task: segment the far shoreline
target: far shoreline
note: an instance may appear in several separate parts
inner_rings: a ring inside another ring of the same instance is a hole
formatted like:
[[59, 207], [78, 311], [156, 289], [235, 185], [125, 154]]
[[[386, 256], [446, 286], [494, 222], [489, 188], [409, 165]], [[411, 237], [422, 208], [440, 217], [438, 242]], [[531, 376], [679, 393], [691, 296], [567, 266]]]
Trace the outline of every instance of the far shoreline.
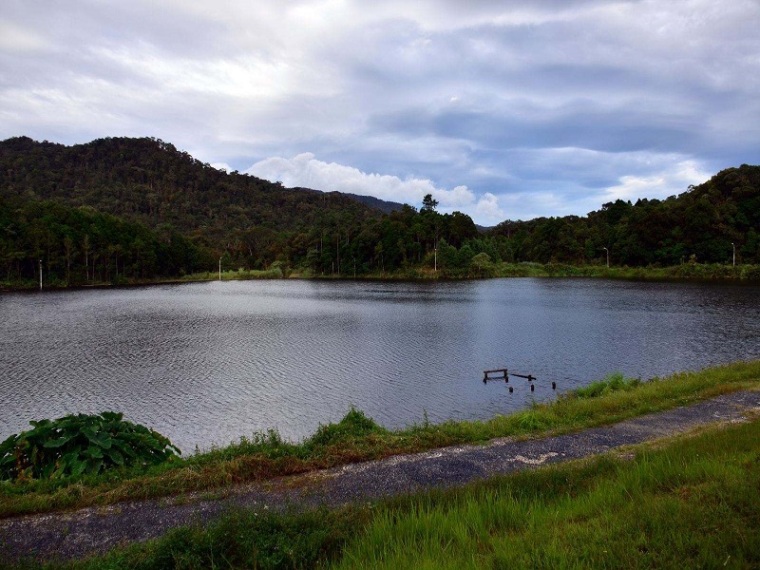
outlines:
[[0, 293], [52, 291], [78, 291], [98, 289], [116, 289], [224, 281], [285, 280], [369, 282], [401, 282], [420, 283], [469, 281], [505, 278], [584, 278], [667, 283], [709, 283], [754, 285], [760, 283], [760, 265], [685, 264], [667, 267], [626, 267], [578, 266], [563, 264], [541, 264], [529, 262], [495, 264], [487, 272], [476, 275], [459, 273], [455, 275], [444, 270], [436, 271], [429, 268], [418, 268], [390, 273], [376, 273], [360, 275], [315, 275], [307, 271], [294, 270], [285, 272], [278, 268], [271, 270], [242, 270], [221, 272], [221, 280], [218, 273], [212, 271], [196, 273], [182, 277], [133, 280], [129, 279], [104, 282], [68, 284], [64, 282], [43, 283], [41, 290], [37, 282], [12, 283], [0, 282]]

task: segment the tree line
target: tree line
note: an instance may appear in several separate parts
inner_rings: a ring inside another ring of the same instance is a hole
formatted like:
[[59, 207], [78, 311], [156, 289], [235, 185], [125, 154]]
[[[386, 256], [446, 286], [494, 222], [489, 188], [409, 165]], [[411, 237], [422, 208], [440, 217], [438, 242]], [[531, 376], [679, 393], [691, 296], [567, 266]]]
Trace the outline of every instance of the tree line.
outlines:
[[507, 240], [509, 261], [555, 262], [577, 264], [606, 263], [607, 251], [612, 263], [631, 267], [652, 266], [671, 266], [689, 262], [708, 263], [733, 263], [734, 251], [738, 263], [760, 263], [760, 167], [743, 165], [722, 171], [701, 185], [689, 187], [684, 193], [663, 200], [641, 199], [634, 202], [619, 200], [604, 204], [601, 209], [584, 217], [542, 218], [526, 222], [502, 222], [490, 234]]
[[419, 208], [386, 204], [389, 214], [337, 192], [325, 193], [307, 189], [291, 189], [244, 174], [222, 172], [157, 139], [103, 139], [71, 147], [19, 137], [0, 142], [0, 279], [12, 284], [37, 278], [40, 258], [47, 276], [62, 284], [137, 281], [216, 270], [221, 259], [225, 269], [268, 269], [273, 265], [305, 275], [359, 276], [434, 270], [444, 277], [490, 276], [498, 264], [528, 262], [582, 265], [610, 263], [632, 267], [731, 262], [735, 251], [737, 263], [760, 263], [760, 167], [744, 165], [724, 170], [705, 183], [665, 200], [614, 201], [587, 215], [505, 222], [481, 232], [465, 213], [440, 214], [433, 196], [426, 196]]
[[211, 250], [195, 244], [184, 236], [170, 228], [154, 231], [141, 224], [128, 221], [84, 207], [75, 208], [48, 201], [23, 201], [0, 196], [0, 281], [15, 284], [37, 280], [41, 269], [47, 284], [64, 286], [100, 283], [122, 283], [166, 277], [176, 277], [208, 268], [215, 258]]

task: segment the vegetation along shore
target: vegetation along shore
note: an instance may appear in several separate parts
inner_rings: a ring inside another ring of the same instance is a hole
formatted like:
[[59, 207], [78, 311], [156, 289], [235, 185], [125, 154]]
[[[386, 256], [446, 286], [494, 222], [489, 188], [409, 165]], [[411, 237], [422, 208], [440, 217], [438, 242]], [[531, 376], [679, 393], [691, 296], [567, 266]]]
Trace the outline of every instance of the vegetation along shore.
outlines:
[[417, 208], [361, 196], [287, 187], [241, 173], [220, 171], [159, 139], [106, 138], [79, 145], [68, 146], [18, 137], [0, 142], [0, 289], [38, 288], [41, 276], [44, 287], [71, 287], [110, 284], [123, 285], [190, 279], [236, 278], [313, 277], [419, 279], [446, 279], [538, 275], [584, 275], [632, 278], [757, 280], [760, 272], [760, 167], [747, 165], [725, 169], [707, 181], [664, 200], [613, 201], [584, 216], [551, 217], [524, 221], [506, 220], [491, 228], [476, 227], [470, 217], [459, 212], [441, 214], [431, 194]]
[[[564, 559], [569, 567], [630, 559], [629, 567], [676, 566], [684, 561], [701, 566], [733, 559], [733, 567], [752, 567], [758, 554], [758, 420], [635, 452], [627, 460], [605, 457], [577, 465], [554, 467], [529, 475], [519, 475], [459, 489], [387, 501], [370, 508], [357, 506], [326, 512], [276, 513], [269, 516], [237, 511], [211, 526], [175, 531], [163, 539], [85, 563], [85, 567], [207, 567], [215, 555], [234, 562], [231, 567], [310, 567], [335, 563], [350, 567], [424, 566], [477, 567], [509, 563], [551, 568]], [[755, 360], [643, 382], [616, 375], [519, 413], [480, 422], [423, 423], [400, 431], [387, 431], [355, 409], [340, 422], [323, 426], [311, 437], [298, 444], [284, 442], [275, 432], [254, 436], [229, 447], [145, 467], [119, 468], [98, 474], [7, 482], [0, 485], [0, 511], [3, 517], [195, 492], [222, 493], [231, 485], [455, 444], [484, 442], [497, 437], [532, 438], [572, 432], [685, 405], [737, 390], [760, 390], [760, 362]], [[449, 544], [442, 560], [439, 541]], [[546, 546], [538, 549], [534, 540], [540, 536]], [[633, 518], [641, 524], [627, 525]]]

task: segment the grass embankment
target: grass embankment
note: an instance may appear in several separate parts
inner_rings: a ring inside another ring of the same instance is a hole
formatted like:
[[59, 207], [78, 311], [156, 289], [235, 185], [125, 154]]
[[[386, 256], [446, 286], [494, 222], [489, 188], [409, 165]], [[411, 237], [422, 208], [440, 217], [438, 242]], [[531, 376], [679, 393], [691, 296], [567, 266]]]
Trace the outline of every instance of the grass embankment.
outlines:
[[[85, 283], [78, 282], [72, 283], [62, 280], [44, 281], [42, 290], [58, 290], [73, 289], [141, 286], [198, 282], [245, 280], [278, 279], [283, 278], [282, 268], [278, 266], [267, 270], [252, 270], [241, 268], [237, 270], [226, 270], [221, 273], [221, 280], [218, 272], [211, 271], [189, 274], [178, 277], [165, 277], [149, 279], [120, 278], [109, 281], [92, 281]], [[32, 291], [39, 290], [39, 281], [31, 280], [23, 281], [0, 281], [0, 291]]]
[[[453, 490], [431, 492], [381, 502], [372, 506], [351, 506], [339, 510], [281, 514], [235, 511], [208, 527], [199, 526], [174, 530], [161, 539], [115, 551], [107, 556], [70, 565], [71, 569], [228, 568], [452, 568], [756, 568], [760, 566], [760, 417], [748, 423], [702, 429], [701, 433], [637, 447], [624, 457], [614, 454], [492, 479]], [[629, 399], [647, 387], [642, 385], [628, 391], [622, 384], [623, 392], [610, 392], [601, 385], [578, 400], [615, 408], [614, 400]]]
[[[365, 274], [357, 278], [362, 279], [398, 281], [424, 281], [444, 279], [454, 280], [523, 277], [556, 277], [560, 278], [579, 277], [650, 281], [760, 282], [760, 265], [745, 264], [734, 266], [722, 264], [709, 264], [687, 263], [670, 267], [608, 267], [601, 265], [576, 265], [556, 263], [543, 264], [531, 262], [509, 263], [490, 263], [486, 268], [476, 267], [453, 269], [442, 267], [435, 271], [428, 266], [413, 267], [392, 272]], [[351, 275], [315, 275], [309, 272], [292, 271], [286, 275], [292, 278], [352, 279]]]
[[155, 466], [146, 472], [118, 470], [95, 476], [56, 480], [37, 480], [0, 484], [0, 517], [167, 496], [194, 491], [221, 491], [231, 485], [390, 456], [396, 454], [416, 452], [454, 444], [483, 442], [498, 437], [527, 437], [563, 433], [616, 422], [639, 415], [672, 408], [740, 389], [760, 389], [760, 360], [712, 368], [645, 382], [623, 380], [618, 376], [559, 397], [553, 402], [535, 405], [524, 411], [507, 416], [498, 416], [486, 421], [451, 422], [435, 425], [425, 423], [397, 431], [385, 430], [358, 411], [351, 410], [340, 423], [321, 426], [313, 436], [298, 444], [285, 442], [274, 432], [256, 435], [224, 448]]
[[[452, 271], [445, 268], [435, 271], [430, 267], [415, 267], [391, 272], [354, 275], [348, 274], [316, 274], [308, 270], [293, 269], [284, 271], [279, 265], [267, 270], [255, 270], [241, 269], [222, 271], [221, 281], [272, 279], [364, 280], [399, 281], [420, 281], [453, 280], [522, 277], [555, 277], [559, 278], [580, 277], [648, 281], [669, 281], [732, 282], [753, 283], [760, 282], [760, 265], [743, 264], [735, 266], [720, 264], [702, 264], [690, 263], [669, 267], [610, 267], [594, 265], [545, 264], [529, 262], [515, 263], [497, 263], [490, 265], [488, 269], [463, 269]], [[59, 289], [93, 287], [134, 286], [214, 281], [219, 280], [219, 272], [207, 271], [174, 278], [141, 279], [121, 279], [110, 282], [93, 282], [85, 284], [70, 284], [64, 281], [45, 282], [44, 289]], [[29, 280], [18, 282], [0, 281], [0, 291], [36, 290], [40, 287], [38, 281]]]
[[736, 265], [687, 263], [670, 267], [613, 267], [586, 265], [546, 264], [527, 263], [509, 264], [504, 263], [494, 265], [493, 276], [500, 277], [598, 277], [612, 279], [666, 281], [720, 281], [755, 282], [760, 281], [760, 265]]

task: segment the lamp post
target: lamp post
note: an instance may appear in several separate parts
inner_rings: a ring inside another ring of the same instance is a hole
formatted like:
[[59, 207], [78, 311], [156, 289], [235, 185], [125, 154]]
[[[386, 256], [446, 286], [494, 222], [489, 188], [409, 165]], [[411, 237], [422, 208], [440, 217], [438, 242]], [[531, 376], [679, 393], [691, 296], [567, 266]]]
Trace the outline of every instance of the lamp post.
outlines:
[[223, 280], [222, 279], [222, 258], [220, 255], [219, 262], [219, 270], [218, 268], [219, 281]]
[[732, 247], [732, 264], [735, 268], [736, 262], [736, 254], [735, 243], [733, 242], [731, 243]]
[[607, 247], [603, 247], [606, 253], [606, 265], [608, 269], [610, 267], [609, 260], [609, 251]]

